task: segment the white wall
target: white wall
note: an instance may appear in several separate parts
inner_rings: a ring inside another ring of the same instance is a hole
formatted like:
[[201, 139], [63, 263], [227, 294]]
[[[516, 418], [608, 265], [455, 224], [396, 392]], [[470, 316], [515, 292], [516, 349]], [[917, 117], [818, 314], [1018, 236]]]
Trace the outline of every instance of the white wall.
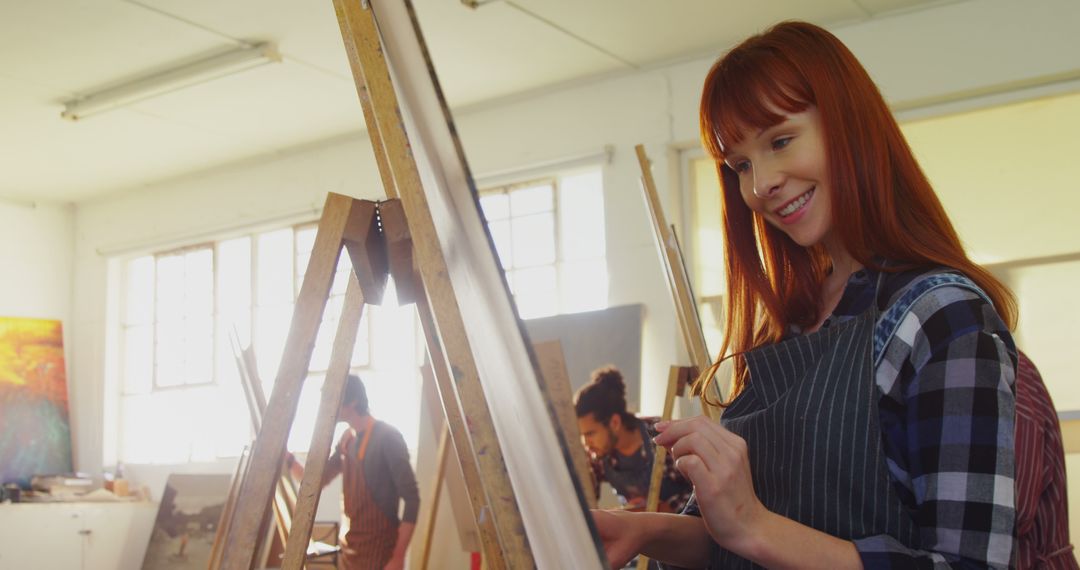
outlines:
[[10, 202], [0, 199], [0, 242], [5, 244], [0, 253], [0, 260], [5, 278], [0, 281], [0, 316], [57, 319], [63, 321], [66, 328], [71, 308], [74, 211], [72, 206]]
[[[654, 414], [659, 408], [667, 365], [679, 361], [681, 351], [671, 301], [663, 281], [638, 184], [639, 173], [632, 146], [643, 142], [653, 160], [655, 175], [669, 212], [677, 206], [668, 183], [668, 173], [680, 165], [667, 163], [669, 146], [697, 139], [696, 108], [701, 81], [711, 61], [702, 59], [518, 97], [460, 113], [456, 120], [473, 172], [478, 176], [571, 156], [596, 153], [608, 145], [615, 151], [604, 168], [608, 256], [612, 304], [643, 303], [645, 307], [642, 410]], [[281, 223], [305, 215], [313, 218], [328, 191], [363, 197], [379, 197], [378, 178], [367, 139], [357, 136], [115, 194], [77, 207], [75, 219], [74, 288], [71, 335], [77, 348], [71, 365], [79, 398], [73, 402], [79, 465], [91, 471], [99, 469], [109, 449], [102, 435], [111, 399], [105, 342], [109, 330], [107, 284], [110, 272], [105, 256], [145, 247], [155, 248], [206, 237], [220, 231], [270, 221]], [[998, 1], [953, 3], [933, 11], [899, 16], [838, 30], [896, 103], [943, 101], [958, 90], [972, 93], [1021, 78], [1072, 71], [1080, 39], [1070, 27], [1080, 16], [1080, 5], [1064, 0], [1048, 0], [1017, 14], [1014, 2]], [[1037, 22], [1046, 43], [1028, 44], [1008, 31]], [[1060, 18], [1037, 19], [1047, 8], [1060, 12]]]
[[[0, 281], [0, 316], [51, 319], [60, 320], [62, 324], [67, 364], [69, 403], [73, 405], [83, 393], [71, 360], [76, 353], [71, 316], [73, 277], [73, 241], [74, 208], [69, 205], [0, 200], [0, 243], [4, 244], [0, 251], [0, 265], [3, 269], [3, 277]], [[73, 448], [83, 443], [80, 433], [74, 429], [77, 412], [71, 409]], [[77, 461], [74, 467], [82, 468]]]

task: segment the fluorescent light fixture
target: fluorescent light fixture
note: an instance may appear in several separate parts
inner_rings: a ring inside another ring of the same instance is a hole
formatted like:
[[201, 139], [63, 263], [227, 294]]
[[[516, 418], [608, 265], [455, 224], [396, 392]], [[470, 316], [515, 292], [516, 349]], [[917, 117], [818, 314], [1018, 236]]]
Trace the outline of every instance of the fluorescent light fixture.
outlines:
[[195, 61], [173, 68], [153, 73], [65, 102], [61, 117], [74, 121], [99, 113], [120, 107], [271, 62], [280, 62], [282, 58], [275, 45], [270, 43], [258, 43]]

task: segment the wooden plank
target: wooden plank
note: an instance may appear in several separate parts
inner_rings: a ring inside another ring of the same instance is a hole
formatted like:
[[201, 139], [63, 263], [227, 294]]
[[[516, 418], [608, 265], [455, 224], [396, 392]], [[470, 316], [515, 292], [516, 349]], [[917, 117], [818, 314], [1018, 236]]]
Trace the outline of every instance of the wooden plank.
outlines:
[[579, 485], [583, 488], [590, 508], [597, 508], [597, 497], [594, 489], [593, 476], [582, 440], [573, 403], [573, 395], [560, 341], [551, 341], [532, 344], [534, 349], [554, 412], [566, 438], [580, 443], [570, 449]]
[[379, 215], [384, 232], [385, 247], [387, 251], [389, 272], [393, 278], [399, 304], [412, 304], [423, 292], [415, 267], [413, 256], [413, 245], [402, 203], [397, 199], [390, 199], [379, 204]]
[[556, 427], [539, 384], [539, 377], [482, 220], [463, 153], [436, 82], [410, 3], [396, 0], [370, 2], [383, 36], [381, 45], [372, 14], [353, 1], [341, 1], [354, 57], [361, 71], [398, 194], [401, 199], [413, 238], [417, 261], [467, 424], [507, 564], [513, 568], [602, 568], [604, 555], [583, 494], [575, 486], [569, 448], [570, 443]]
[[476, 527], [484, 553], [484, 560], [490, 569], [508, 569], [498, 528], [492, 515], [493, 511], [489, 503], [490, 499], [482, 478], [472, 436], [454, 384], [455, 379], [451, 374], [426, 296], [420, 296], [415, 304], [428, 351], [428, 360], [433, 370], [445, 417], [459, 461]]
[[[333, 443], [333, 436], [356, 341], [360, 321], [363, 313], [365, 297], [357, 276], [358, 272], [354, 264], [354, 270], [350, 276], [325, 378], [321, 393], [320, 405], [305, 466], [283, 560], [282, 567], [288, 569], [301, 568], [304, 561], [322, 489], [322, 480]], [[367, 244], [355, 244], [359, 250]]]
[[[450, 437], [449, 460], [441, 484], [446, 486], [461, 547], [464, 552], [482, 552], [482, 546], [470, 502], [469, 496], [462, 473], [461, 462], [454, 446], [452, 432], [447, 432]], [[422, 391], [426, 405], [431, 412], [431, 424], [436, 433], [441, 434], [443, 427], [450, 428], [446, 418], [435, 377], [430, 361], [421, 367], [422, 377]]]
[[[435, 400], [431, 407], [442, 411], [438, 422], [447, 425], [454, 441], [461, 442], [461, 451], [454, 447], [458, 470], [451, 470], [451, 499], [462, 545], [470, 551], [483, 550], [496, 569], [506, 564], [486, 494], [482, 487], [483, 483], [453, 381], [446, 364], [446, 359], [415, 263], [412, 238], [400, 199], [391, 199], [381, 203], [379, 209], [388, 256], [388, 264], [397, 288], [399, 303], [415, 302], [428, 350], [428, 364], [423, 367], [425, 395], [434, 387]], [[471, 507], [474, 518], [471, 522], [463, 519], [466, 507]], [[473, 491], [464, 490], [466, 480], [471, 482]], [[463, 464], [460, 454], [462, 450], [469, 459]], [[365, 106], [365, 115], [372, 115], [370, 107]], [[394, 186], [387, 186], [390, 191], [396, 193]], [[434, 511], [438, 505], [432, 505]]]
[[[654, 457], [646, 503], [646, 512], [654, 512], [658, 510], [661, 486], [661, 479], [665, 467], [667, 452], [665, 447], [656, 445], [647, 440], [643, 445], [654, 445]], [[672, 416], [675, 398], [679, 389], [680, 382], [688, 373], [686, 367], [670, 366], [668, 382], [661, 419], [665, 421], [670, 420]], [[646, 570], [648, 566], [648, 558], [642, 555], [638, 557], [637, 570]]]
[[450, 443], [449, 438], [449, 429], [444, 424], [439, 437], [436, 464], [436, 470], [432, 484], [432, 491], [429, 496], [430, 505], [424, 523], [424, 528], [421, 534], [419, 569], [426, 570], [430, 559], [431, 549], [443, 484], [446, 475]]
[[368, 136], [374, 153], [386, 196], [391, 197], [396, 195], [395, 186], [393, 176], [375, 117], [371, 110], [371, 101], [363, 75], [363, 71], [356, 48], [356, 42], [352, 40], [353, 33], [349, 26], [345, 10], [346, 2], [342, 0], [333, 0], [335, 11], [350, 67], [359, 99], [362, 107]]
[[[296, 503], [295, 492], [290, 474], [283, 470], [275, 487], [275, 492], [272, 504], [274, 512], [265, 514], [259, 528], [258, 537], [254, 551], [257, 555], [253, 566], [260, 566], [275, 551], [275, 547], [285, 544], [291, 525], [291, 517]], [[258, 432], [261, 426], [266, 403], [261, 381], [259, 377], [255, 355], [252, 347], [242, 348], [237, 331], [233, 329], [230, 333], [230, 342], [238, 368], [238, 372], [249, 411], [253, 431]], [[272, 519], [274, 523], [273, 534], [270, 527]]]
[[362, 204], [346, 196], [330, 193], [326, 202], [302, 286], [298, 297], [274, 387], [264, 415], [267, 419], [260, 428], [252, 452], [251, 466], [245, 477], [234, 515], [234, 520], [228, 531], [222, 566], [225, 570], [248, 570], [251, 564], [261, 522], [274, 494], [275, 484], [278, 480], [286, 442], [295, 414], [303, 381], [306, 377], [317, 334], [341, 251], [345, 229], [355, 217], [364, 215]]
[[[674, 301], [675, 309], [681, 333], [692, 365], [703, 371], [708, 370], [712, 362], [705, 340], [691, 285], [686, 271], [682, 253], [674, 233], [666, 221], [651, 170], [651, 166], [643, 145], [636, 145], [635, 149], [641, 170], [643, 191], [652, 222], [654, 234], [669, 287]], [[719, 408], [708, 405], [702, 400], [702, 409], [710, 417], [716, 420], [719, 416]], [[715, 397], [722, 400], [726, 397], [727, 385], [721, 386], [719, 382], [713, 382], [712, 386], [716, 389]]]
[[350, 279], [357, 279], [364, 303], [377, 305], [381, 303], [387, 281], [388, 271], [387, 253], [378, 218], [379, 203], [360, 199], [359, 206], [365, 215], [354, 217], [352, 223], [346, 227], [343, 237], [346, 250], [352, 263], [353, 275]]
[[224, 536], [228, 526], [231, 522], [233, 513], [238, 496], [241, 482], [246, 471], [250, 454], [250, 448], [245, 446], [238, 460], [237, 467], [229, 489], [212, 545], [208, 570], [216, 570], [220, 568], [224, 545]]

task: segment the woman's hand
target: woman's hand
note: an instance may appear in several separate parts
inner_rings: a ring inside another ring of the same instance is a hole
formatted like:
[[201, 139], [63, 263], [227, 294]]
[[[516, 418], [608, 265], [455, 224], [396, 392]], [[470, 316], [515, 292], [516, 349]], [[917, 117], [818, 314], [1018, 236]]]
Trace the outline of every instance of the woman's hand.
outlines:
[[689, 419], [658, 423], [655, 428], [661, 433], [653, 440], [658, 444], [667, 447], [675, 459], [675, 465], [694, 485], [696, 496], [706, 528], [716, 544], [738, 553], [757, 535], [756, 530], [764, 521], [769, 512], [761, 503], [754, 491], [745, 440], [704, 416]]
[[634, 513], [626, 511], [591, 510], [591, 512], [608, 559], [613, 569], [623, 568], [641, 549], [641, 538], [637, 532], [638, 528], [634, 519]]

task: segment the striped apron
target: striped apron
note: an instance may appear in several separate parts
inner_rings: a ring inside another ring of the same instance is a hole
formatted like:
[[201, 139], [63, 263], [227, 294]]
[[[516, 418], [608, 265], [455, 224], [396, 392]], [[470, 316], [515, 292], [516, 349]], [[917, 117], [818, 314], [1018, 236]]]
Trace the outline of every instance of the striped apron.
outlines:
[[369, 416], [365, 431], [354, 460], [345, 461], [343, 473], [343, 499], [346, 514], [349, 519], [349, 528], [345, 536], [345, 547], [342, 552], [345, 570], [382, 570], [391, 557], [396, 543], [398, 523], [385, 515], [379, 507], [368, 489], [363, 468], [364, 459], [369, 441], [375, 425], [375, 420]]
[[[723, 426], [746, 440], [754, 487], [759, 498], [768, 510], [842, 539], [852, 539], [887, 533], [911, 548], [918, 548], [918, 528], [893, 487], [887, 470], [878, 417], [879, 396], [873, 366], [873, 343], [878, 310], [875, 302], [863, 314], [827, 328], [745, 353], [751, 381], [722, 416]], [[717, 548], [711, 568], [754, 568], [758, 566], [730, 552]]]

